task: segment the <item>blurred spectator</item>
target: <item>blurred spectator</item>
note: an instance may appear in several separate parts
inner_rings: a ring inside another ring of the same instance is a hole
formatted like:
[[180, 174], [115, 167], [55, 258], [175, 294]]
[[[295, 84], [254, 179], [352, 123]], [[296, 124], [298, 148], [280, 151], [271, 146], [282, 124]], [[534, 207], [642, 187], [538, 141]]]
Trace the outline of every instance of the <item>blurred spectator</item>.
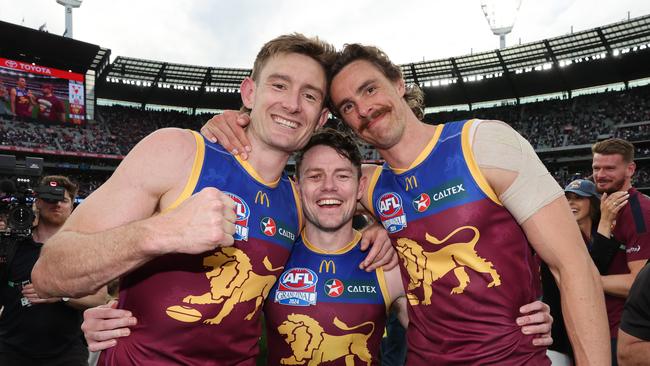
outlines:
[[24, 77], [18, 77], [16, 87], [11, 89], [10, 96], [11, 108], [12, 114], [22, 118], [32, 118], [32, 113], [33, 107], [37, 105], [37, 103], [31, 91], [27, 87], [26, 81]]
[[105, 287], [96, 294], [77, 299], [59, 298], [41, 298], [35, 291], [31, 282], [31, 270], [39, 256], [42, 247], [46, 241], [60, 229], [72, 212], [73, 202], [77, 188], [68, 178], [61, 176], [45, 176], [41, 183], [50, 187], [64, 187], [64, 196], [57, 198], [53, 196], [39, 196], [35, 202], [36, 224], [30, 236], [2, 236], [3, 253], [6, 255], [0, 275], [0, 302], [4, 308], [0, 318], [0, 365], [56, 365], [87, 366], [88, 353], [80, 327], [83, 309], [100, 305], [106, 302], [107, 296]]
[[51, 122], [65, 122], [65, 112], [63, 104], [58, 97], [53, 94], [53, 86], [50, 84], [43, 84], [42, 89], [43, 95], [37, 99], [38, 104], [39, 108], [39, 113], [38, 118]]
[[[634, 148], [632, 144], [624, 140], [614, 138], [598, 142], [592, 146], [593, 158], [593, 176], [598, 192], [602, 193], [601, 214], [609, 213], [613, 214], [615, 225], [611, 230], [611, 237], [620, 243], [625, 244], [625, 251], [619, 250], [607, 270], [607, 275], [601, 277], [606, 299], [606, 303], [612, 341], [612, 352], [616, 351], [616, 338], [618, 334], [618, 327], [625, 300], [632, 284], [638, 273], [650, 257], [650, 234], [647, 229], [650, 225], [650, 198], [638, 192], [632, 185], [632, 177], [635, 171], [636, 165], [634, 161]], [[621, 197], [626, 200], [627, 204], [621, 202]], [[617, 358], [613, 355], [613, 365]]]
[[0, 115], [11, 115], [10, 104], [10, 100], [9, 93], [1, 79], [0, 82]]

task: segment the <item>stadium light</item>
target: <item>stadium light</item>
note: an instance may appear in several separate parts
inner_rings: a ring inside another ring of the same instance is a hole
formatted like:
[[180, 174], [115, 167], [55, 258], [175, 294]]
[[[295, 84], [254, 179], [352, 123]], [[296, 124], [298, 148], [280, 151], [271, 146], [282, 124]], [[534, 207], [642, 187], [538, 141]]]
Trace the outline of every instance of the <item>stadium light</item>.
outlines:
[[72, 9], [80, 7], [83, 0], [56, 0], [58, 4], [65, 6], [65, 15], [66, 29], [63, 36], [69, 38], [73, 38], [72, 31], [73, 31], [72, 22]]
[[499, 36], [501, 49], [505, 48], [505, 36], [510, 33], [514, 25], [518, 11], [521, 5], [522, 0], [481, 0], [481, 8], [486, 19], [494, 35]]

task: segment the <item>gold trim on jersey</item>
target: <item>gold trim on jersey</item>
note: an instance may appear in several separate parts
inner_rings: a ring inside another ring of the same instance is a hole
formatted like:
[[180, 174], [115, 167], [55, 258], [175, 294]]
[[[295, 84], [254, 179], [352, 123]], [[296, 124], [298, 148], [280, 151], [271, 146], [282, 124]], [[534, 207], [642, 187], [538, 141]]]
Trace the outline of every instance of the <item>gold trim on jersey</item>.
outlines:
[[352, 240], [340, 249], [331, 252], [320, 249], [315, 246], [311, 243], [307, 237], [305, 232], [302, 233], [303, 242], [307, 248], [313, 252], [320, 254], [336, 255], [343, 254], [349, 251], [357, 245], [361, 238], [361, 234], [358, 230], [354, 230], [354, 236]]
[[303, 213], [300, 196], [299, 192], [297, 188], [293, 179], [289, 178], [290, 183], [293, 193], [297, 211], [298, 219], [298, 233], [302, 232], [304, 221]]
[[176, 207], [191, 196], [199, 179], [203, 164], [205, 155], [205, 144], [201, 135], [194, 131], [190, 131], [194, 137], [196, 145], [196, 150], [192, 168], [190, 175], [181, 194], [167, 207], [161, 213], [167, 212]]
[[397, 174], [401, 174], [409, 170], [414, 168], [423, 162], [430, 154], [433, 149], [437, 143], [440, 137], [444, 127], [444, 124], [440, 124], [435, 126], [435, 131], [433, 136], [429, 143], [426, 146], [419, 154], [416, 159], [412, 162], [408, 168], [404, 169], [394, 168], [390, 168]]
[[385, 274], [382, 267], [378, 267], [375, 272], [385, 305], [387, 314], [389, 312], [392, 304], [389, 292], [387, 283], [385, 278]]
[[487, 181], [476, 163], [470, 142], [470, 130], [473, 124], [480, 123], [480, 120], [473, 119], [466, 122], [463, 127], [461, 139], [462, 143], [462, 148], [464, 159], [473, 178], [483, 192], [495, 203], [502, 206], [502, 204], [498, 197]]
[[281, 176], [274, 181], [270, 182], [265, 181], [257, 172], [248, 161], [241, 159], [239, 155], [234, 155], [236, 160], [248, 173], [250, 175], [257, 181], [262, 184], [270, 188], [276, 188], [279, 183]]
[[376, 166], [376, 167], [371, 176], [368, 182], [368, 186], [366, 200], [366, 207], [374, 217], [377, 217], [376, 213], [374, 209], [373, 201], [372, 197], [378, 180], [382, 170], [382, 166]]

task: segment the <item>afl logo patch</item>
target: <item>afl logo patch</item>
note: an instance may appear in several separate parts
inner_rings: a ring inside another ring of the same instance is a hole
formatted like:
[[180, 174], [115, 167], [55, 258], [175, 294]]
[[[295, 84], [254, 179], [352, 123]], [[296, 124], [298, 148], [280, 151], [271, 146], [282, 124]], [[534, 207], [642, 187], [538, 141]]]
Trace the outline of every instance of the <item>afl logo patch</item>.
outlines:
[[397, 193], [389, 192], [380, 196], [376, 203], [377, 208], [383, 225], [389, 233], [395, 233], [407, 226], [401, 197]]
[[248, 204], [240, 197], [232, 193], [228, 192], [223, 192], [226, 194], [235, 202], [235, 212], [236, 216], [235, 227], [235, 233], [233, 236], [234, 240], [238, 241], [247, 241], [249, 232], [248, 223], [250, 214], [250, 210]]
[[315, 272], [307, 268], [291, 268], [283, 273], [280, 278], [278, 288], [275, 295], [275, 302], [285, 305], [302, 306], [316, 305], [316, 285], [318, 281], [318, 277]]

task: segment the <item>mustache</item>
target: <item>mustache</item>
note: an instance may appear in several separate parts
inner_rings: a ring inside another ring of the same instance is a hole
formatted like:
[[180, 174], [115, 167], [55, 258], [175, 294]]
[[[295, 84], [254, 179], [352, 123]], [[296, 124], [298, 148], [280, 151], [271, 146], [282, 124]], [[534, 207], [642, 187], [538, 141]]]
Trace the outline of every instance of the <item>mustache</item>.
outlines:
[[391, 108], [387, 106], [385, 106], [375, 110], [367, 116], [363, 117], [361, 117], [361, 124], [359, 129], [361, 133], [362, 132], [366, 129], [367, 129], [369, 124], [375, 119], [386, 113], [390, 112]]

